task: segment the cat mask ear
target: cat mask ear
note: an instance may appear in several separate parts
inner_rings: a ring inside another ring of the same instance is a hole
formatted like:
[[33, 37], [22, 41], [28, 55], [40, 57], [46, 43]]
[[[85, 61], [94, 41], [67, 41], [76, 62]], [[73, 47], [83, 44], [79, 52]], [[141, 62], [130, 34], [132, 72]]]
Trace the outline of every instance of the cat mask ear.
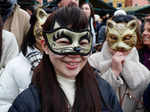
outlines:
[[108, 29], [112, 29], [116, 24], [115, 22], [111, 20], [107, 20], [107, 27]]
[[127, 26], [130, 30], [135, 31], [137, 27], [137, 21], [135, 20], [131, 20], [133, 21], [128, 22]]

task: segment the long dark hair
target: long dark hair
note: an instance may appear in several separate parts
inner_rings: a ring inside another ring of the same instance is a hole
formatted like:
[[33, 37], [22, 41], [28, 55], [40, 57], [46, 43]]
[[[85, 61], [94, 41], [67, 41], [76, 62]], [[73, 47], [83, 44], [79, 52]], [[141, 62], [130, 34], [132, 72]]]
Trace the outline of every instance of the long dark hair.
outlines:
[[3, 27], [3, 23], [1, 15], [0, 16], [0, 60], [1, 62], [2, 50], [2, 43], [3, 45], [2, 38], [2, 33]]
[[[32, 80], [32, 84], [38, 87], [40, 92], [41, 104], [41, 111], [44, 112], [68, 112], [68, 105], [66, 101], [66, 98], [58, 82], [56, 77], [56, 73], [48, 55], [44, 54], [43, 58], [41, 62], [37, 68], [35, 69]], [[88, 63], [87, 63], [77, 76], [75, 86], [76, 84], [75, 98], [75, 100], [74, 104], [72, 108], [72, 112], [100, 112], [101, 107], [100, 102], [101, 101], [100, 94], [98, 88], [98, 84], [96, 80], [96, 75], [90, 67]], [[82, 12], [79, 8], [72, 6], [64, 7], [59, 9], [55, 12], [52, 13], [48, 18], [46, 22], [43, 26], [43, 31], [48, 31], [53, 29], [54, 22], [56, 21], [62, 26], [72, 25], [72, 27], [71, 27], [74, 31], [78, 31], [81, 29], [88, 28], [88, 20], [86, 16], [83, 11]]]
[[35, 10], [32, 14], [30, 20], [30, 25], [31, 25], [29, 30], [27, 34], [24, 36], [23, 41], [21, 45], [21, 50], [24, 56], [25, 54], [26, 56], [27, 50], [28, 45], [29, 47], [32, 48], [35, 46], [36, 41], [33, 31], [34, 30], [34, 26], [37, 20], [36, 16], [37, 10]]

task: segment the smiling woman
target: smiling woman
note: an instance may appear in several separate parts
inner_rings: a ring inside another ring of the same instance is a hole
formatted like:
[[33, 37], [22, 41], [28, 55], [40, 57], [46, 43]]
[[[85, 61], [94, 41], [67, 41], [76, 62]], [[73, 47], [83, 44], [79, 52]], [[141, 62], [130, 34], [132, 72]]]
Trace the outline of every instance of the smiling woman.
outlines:
[[[51, 14], [47, 19], [43, 26], [43, 34], [44, 40], [42, 40], [42, 47], [44, 51], [44, 54], [40, 64], [35, 70], [32, 79], [32, 83], [29, 88], [19, 95], [13, 104], [9, 111], [10, 112], [22, 112], [22, 110], [29, 112], [40, 112], [38, 111], [45, 112], [105, 112], [122, 112], [122, 111], [116, 97], [114, 92], [108, 83], [100, 78], [92, 69], [87, 62], [88, 55], [90, 54], [91, 48], [92, 39], [91, 33], [88, 28], [88, 20], [86, 16], [83, 11], [79, 8], [75, 6], [69, 5], [69, 6], [61, 8]], [[25, 108], [20, 108], [23, 106]]]
[[139, 51], [140, 61], [142, 63], [150, 70], [150, 18], [146, 18], [148, 19], [145, 19], [144, 26], [144, 30], [142, 34], [142, 39], [143, 45], [141, 49], [139, 49], [138, 53]]

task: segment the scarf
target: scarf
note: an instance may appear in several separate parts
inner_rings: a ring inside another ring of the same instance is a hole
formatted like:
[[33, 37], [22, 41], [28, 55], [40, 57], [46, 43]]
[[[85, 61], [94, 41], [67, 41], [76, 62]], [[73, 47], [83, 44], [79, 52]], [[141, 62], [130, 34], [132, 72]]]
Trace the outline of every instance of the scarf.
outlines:
[[26, 56], [25, 56], [32, 66], [31, 70], [33, 70], [37, 65], [38, 67], [38, 63], [39, 64], [41, 60], [43, 55], [42, 54], [38, 49], [34, 47], [35, 48], [32, 48], [28, 47], [27, 50]]

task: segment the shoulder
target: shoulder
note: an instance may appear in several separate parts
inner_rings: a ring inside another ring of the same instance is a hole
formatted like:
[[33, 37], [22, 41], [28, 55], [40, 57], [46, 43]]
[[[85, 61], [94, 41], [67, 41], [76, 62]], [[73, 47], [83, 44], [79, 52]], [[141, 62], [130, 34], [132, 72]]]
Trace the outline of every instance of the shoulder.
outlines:
[[107, 91], [112, 91], [112, 88], [109, 83], [98, 75], [96, 76], [98, 77], [96, 77], [100, 88], [102, 89], [105, 88], [104, 90]]
[[21, 9], [19, 5], [16, 5], [16, 8], [15, 13], [19, 13], [17, 14], [21, 16], [19, 17], [30, 19], [30, 14], [29, 16], [28, 12], [24, 11], [26, 10]]
[[98, 75], [97, 74], [97, 79], [99, 87], [99, 89], [103, 103], [104, 106], [102, 107], [105, 107], [110, 110], [114, 112], [122, 112], [122, 110], [119, 103], [114, 90], [112, 88], [108, 82], [103, 79]]
[[[6, 30], [2, 30], [2, 36], [9, 39], [10, 41], [11, 39], [12, 38], [16, 36], [13, 34], [13, 33]], [[14, 40], [13, 38], [12, 40]]]
[[95, 52], [97, 53], [92, 53], [94, 54], [90, 55], [88, 59], [91, 60], [89, 59], [94, 59], [94, 60], [100, 57], [101, 56], [101, 52]]
[[15, 43], [17, 46], [17, 42], [14, 34], [6, 30], [2, 30], [2, 38], [4, 43], [9, 43], [10, 44]]
[[[21, 68], [19, 70], [19, 71], [23, 71], [22, 72], [26, 70], [26, 69], [30, 69], [31, 67], [31, 65], [28, 60], [24, 57], [22, 53], [19, 54], [19, 55], [15, 57], [11, 60], [10, 60], [6, 66], [6, 71], [8, 68], [8, 70], [16, 72], [14, 70], [17, 70], [17, 68]], [[10, 70], [11, 68], [12, 70]], [[22, 67], [20, 67], [20, 66], [21, 66]]]
[[111, 98], [116, 97], [116, 95], [114, 91], [108, 82], [100, 77], [101, 76], [97, 75], [97, 79], [100, 91], [102, 95], [102, 97], [106, 99], [107, 100], [109, 100], [110, 96]]
[[29, 88], [24, 91], [19, 95], [17, 97], [13, 103], [9, 110], [9, 112], [25, 112], [23, 111], [28, 112], [38, 112], [40, 109], [40, 101], [38, 89], [34, 86], [32, 85], [30, 85]]
[[94, 66], [95, 64], [93, 63], [99, 63], [98, 59], [99, 61], [102, 55], [101, 52], [97, 52], [95, 53], [94, 53], [88, 57], [88, 62], [91, 63], [89, 64]]
[[18, 46], [17, 41], [14, 34], [8, 31], [4, 30], [3, 29], [2, 36], [2, 42], [3, 50], [3, 54], [6, 54], [4, 53], [9, 54], [11, 52], [13, 53], [10, 55], [14, 56], [13, 55], [17, 56], [15, 55], [19, 53], [19, 49]]

